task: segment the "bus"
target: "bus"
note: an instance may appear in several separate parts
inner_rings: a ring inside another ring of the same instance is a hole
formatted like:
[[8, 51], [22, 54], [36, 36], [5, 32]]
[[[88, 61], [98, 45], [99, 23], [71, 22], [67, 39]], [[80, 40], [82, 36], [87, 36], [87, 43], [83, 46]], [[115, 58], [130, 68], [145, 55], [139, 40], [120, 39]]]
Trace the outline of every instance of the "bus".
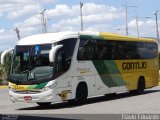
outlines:
[[75, 101], [78, 103], [83, 103], [88, 98], [110, 94], [117, 94], [125, 92], [132, 92], [143, 93], [144, 89], [153, 87], [158, 85], [159, 68], [158, 53], [158, 44], [156, 40], [147, 38], [137, 38], [119, 35], [118, 34], [103, 32], [96, 32], [83, 31], [79, 32], [64, 32], [40, 34], [26, 37], [18, 41], [14, 49], [10, 49], [3, 52], [1, 56], [1, 64], [5, 64], [5, 55], [10, 52], [12, 56], [11, 67], [9, 78], [9, 88], [10, 100], [13, 102], [19, 102], [36, 103], [41, 106], [49, 105], [52, 103], [57, 103], [71, 101]]

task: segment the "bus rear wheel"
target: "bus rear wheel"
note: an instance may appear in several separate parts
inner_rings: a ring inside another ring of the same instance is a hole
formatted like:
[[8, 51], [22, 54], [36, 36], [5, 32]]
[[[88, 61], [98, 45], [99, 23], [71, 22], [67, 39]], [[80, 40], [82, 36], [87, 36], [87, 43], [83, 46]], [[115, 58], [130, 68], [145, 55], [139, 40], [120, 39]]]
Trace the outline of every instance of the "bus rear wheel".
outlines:
[[50, 106], [51, 102], [37, 102], [38, 105], [42, 107], [46, 107]]
[[81, 104], [85, 103], [86, 100], [88, 95], [87, 85], [85, 84], [82, 84], [78, 85], [76, 92], [76, 103]]
[[137, 91], [138, 94], [142, 94], [144, 92], [145, 86], [145, 81], [143, 77], [141, 77], [138, 82]]
[[142, 94], [144, 92], [145, 86], [145, 81], [144, 77], [140, 77], [138, 81], [137, 88], [136, 90], [131, 90], [130, 93], [133, 94]]

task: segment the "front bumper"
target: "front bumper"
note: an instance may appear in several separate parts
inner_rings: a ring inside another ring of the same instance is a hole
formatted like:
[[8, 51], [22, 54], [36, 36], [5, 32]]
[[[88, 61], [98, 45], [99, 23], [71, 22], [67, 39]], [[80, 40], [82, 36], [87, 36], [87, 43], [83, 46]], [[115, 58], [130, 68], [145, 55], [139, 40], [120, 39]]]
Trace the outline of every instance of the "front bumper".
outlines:
[[[54, 102], [55, 101], [54, 92], [53, 94], [53, 89], [49, 89], [51, 90], [48, 90], [44, 92], [33, 94], [21, 94], [14, 92], [10, 90], [9, 89], [10, 99], [12, 102], [25, 102], [29, 103], [42, 102]], [[23, 98], [27, 96], [28, 98], [28, 96], [32, 98], [33, 99], [27, 100], [26, 100]]]

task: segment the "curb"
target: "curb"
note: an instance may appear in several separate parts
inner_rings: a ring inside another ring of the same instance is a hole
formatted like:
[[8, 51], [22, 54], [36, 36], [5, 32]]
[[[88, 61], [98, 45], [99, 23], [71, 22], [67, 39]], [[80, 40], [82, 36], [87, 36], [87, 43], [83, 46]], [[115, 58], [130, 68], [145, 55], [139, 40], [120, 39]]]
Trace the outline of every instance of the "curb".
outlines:
[[2, 88], [8, 88], [8, 86], [0, 86], [0, 90]]

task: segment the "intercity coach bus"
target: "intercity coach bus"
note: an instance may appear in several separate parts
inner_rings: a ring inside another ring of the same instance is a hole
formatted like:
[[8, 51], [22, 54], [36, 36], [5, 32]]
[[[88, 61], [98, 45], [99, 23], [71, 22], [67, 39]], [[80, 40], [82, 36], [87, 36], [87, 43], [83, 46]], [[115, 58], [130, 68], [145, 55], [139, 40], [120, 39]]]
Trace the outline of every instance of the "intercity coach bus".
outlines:
[[158, 85], [159, 68], [158, 53], [158, 46], [157, 41], [153, 39], [129, 37], [111, 33], [101, 32], [90, 32], [85, 31], [81, 32], [67, 32], [51, 33], [35, 35], [24, 38], [18, 41], [14, 49], [4, 51], [1, 56], [1, 63], [5, 64], [5, 55], [10, 52], [12, 54], [11, 69], [9, 77], [9, 88], [10, 100], [14, 102], [25, 102], [32, 103], [34, 102], [41, 106], [49, 105], [53, 103], [68, 101], [77, 101], [77, 103], [85, 101], [87, 98], [116, 93], [129, 92], [127, 91], [142, 93], [147, 88], [151, 88]]

